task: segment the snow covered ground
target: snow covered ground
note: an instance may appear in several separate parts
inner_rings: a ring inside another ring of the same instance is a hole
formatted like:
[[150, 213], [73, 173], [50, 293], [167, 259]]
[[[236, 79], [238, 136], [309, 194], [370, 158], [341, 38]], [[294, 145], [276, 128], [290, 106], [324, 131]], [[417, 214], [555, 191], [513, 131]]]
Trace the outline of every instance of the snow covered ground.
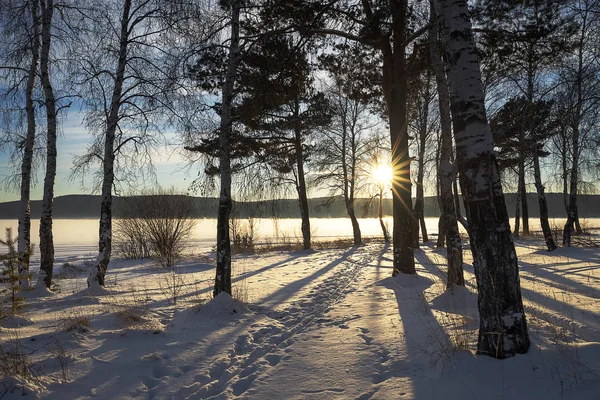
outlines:
[[151, 260], [137, 261], [115, 259], [108, 270], [108, 295], [92, 297], [87, 292], [85, 279], [91, 258], [88, 252], [79, 250], [76, 244], [62, 252], [56, 268], [56, 292], [44, 296], [30, 292], [20, 318], [1, 319], [0, 374], [18, 336], [21, 356], [8, 362], [26, 366], [31, 375], [25, 381], [7, 377], [0, 385], [0, 399], [22, 398], [22, 393], [47, 399], [236, 399], [600, 399], [600, 248], [543, 250], [541, 237], [517, 240], [522, 286], [532, 343], [529, 353], [502, 361], [474, 354], [478, 323], [475, 283], [469, 252], [465, 252], [467, 288], [450, 293], [445, 291], [445, 252], [429, 244], [416, 251], [418, 276], [391, 277], [391, 247], [380, 242], [354, 248], [239, 255], [234, 258], [234, 300], [223, 294], [211, 300], [214, 261], [211, 252], [191, 254], [173, 272], [158, 268]]

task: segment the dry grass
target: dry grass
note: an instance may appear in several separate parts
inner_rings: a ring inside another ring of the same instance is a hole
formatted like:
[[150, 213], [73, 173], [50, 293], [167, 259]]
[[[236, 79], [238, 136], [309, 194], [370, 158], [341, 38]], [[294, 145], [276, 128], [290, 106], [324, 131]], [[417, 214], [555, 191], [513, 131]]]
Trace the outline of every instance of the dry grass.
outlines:
[[32, 357], [33, 351], [28, 349], [24, 346], [17, 330], [6, 330], [7, 339], [0, 342], [0, 382], [9, 377], [17, 378], [22, 381], [34, 381], [39, 384], [43, 372], [34, 363]]
[[245, 304], [248, 304], [250, 301], [249, 288], [248, 281], [245, 277], [247, 271], [246, 267], [242, 267], [241, 270], [236, 268], [236, 273], [232, 280], [232, 298], [236, 299]]
[[67, 332], [72, 332], [85, 333], [91, 331], [93, 317], [92, 313], [87, 310], [83, 307], [74, 307], [64, 311], [58, 320], [57, 329], [58, 331]]

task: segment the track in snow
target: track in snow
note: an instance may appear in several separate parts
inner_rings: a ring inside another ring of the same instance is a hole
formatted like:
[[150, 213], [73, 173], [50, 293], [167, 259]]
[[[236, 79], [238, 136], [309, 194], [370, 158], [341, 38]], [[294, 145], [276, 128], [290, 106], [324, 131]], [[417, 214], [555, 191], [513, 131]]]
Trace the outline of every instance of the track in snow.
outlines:
[[229, 394], [237, 396], [244, 393], [258, 377], [286, 357], [285, 349], [293, 343], [295, 335], [304, 331], [312, 325], [334, 305], [340, 301], [352, 290], [351, 285], [361, 273], [362, 266], [367, 264], [372, 257], [370, 253], [362, 253], [361, 257], [355, 261], [351, 255], [336, 266], [331, 275], [311, 288], [308, 295], [293, 303], [286, 310], [279, 312], [274, 311], [265, 313], [273, 325], [267, 327], [262, 324], [254, 324], [248, 332], [237, 337], [233, 346], [226, 357], [216, 361], [209, 368], [208, 377], [199, 377], [198, 381], [191, 385], [180, 389], [176, 397], [189, 399], [198, 398], [227, 398]]

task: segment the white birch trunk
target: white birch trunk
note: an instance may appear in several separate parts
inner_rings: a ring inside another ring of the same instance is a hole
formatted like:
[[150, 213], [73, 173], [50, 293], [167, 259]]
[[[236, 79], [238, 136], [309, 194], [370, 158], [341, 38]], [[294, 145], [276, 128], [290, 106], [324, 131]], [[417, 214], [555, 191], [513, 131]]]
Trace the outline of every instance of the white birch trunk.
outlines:
[[231, 35], [225, 81], [222, 88], [222, 105], [220, 118], [219, 141], [220, 196], [219, 200], [217, 224], [217, 245], [216, 274], [213, 295], [216, 296], [223, 291], [232, 294], [231, 279], [231, 248], [229, 228], [232, 203], [231, 190], [231, 150], [232, 116], [232, 104], [234, 93], [234, 86], [239, 61], [240, 45], [240, 35], [239, 37], [241, 1], [235, 0], [231, 4]]
[[530, 344], [521, 294], [517, 258], [512, 237], [490, 130], [487, 120], [479, 64], [466, 0], [435, 0], [435, 8], [443, 23], [443, 35], [446, 55], [448, 79], [456, 145], [456, 157], [468, 220], [478, 291], [478, 303], [480, 315], [480, 323], [477, 352], [497, 358], [504, 358], [527, 352]]
[[447, 252], [448, 270], [447, 288], [452, 289], [454, 285], [464, 286], [464, 278], [462, 244], [459, 232], [456, 212], [456, 208], [461, 206], [455, 202], [451, 185], [456, 181], [455, 166], [451, 164], [452, 156], [452, 140], [450, 102], [447, 79], [443, 67], [440, 50], [439, 31], [439, 20], [434, 8], [433, 0], [430, 0], [431, 13], [429, 35], [430, 53], [436, 80], [440, 113], [441, 139], [438, 172], [440, 187], [441, 208], [440, 225], [443, 225]]
[[57, 113], [54, 92], [50, 78], [49, 65], [51, 42], [51, 30], [54, 7], [53, 0], [41, 0], [42, 41], [41, 45], [40, 64], [41, 80], [44, 92], [47, 124], [47, 148], [46, 167], [40, 224], [40, 273], [37, 283], [38, 288], [44, 286], [49, 289], [51, 287], [54, 258], [54, 250], [52, 226], [52, 221], [54, 189], [56, 170], [57, 150], [56, 146], [57, 136]]
[[87, 281], [91, 294], [101, 294], [112, 251], [112, 187], [114, 183], [114, 161], [115, 155], [114, 150], [115, 136], [118, 124], [124, 78], [127, 61], [127, 47], [129, 42], [128, 29], [130, 20], [131, 0], [125, 0], [123, 6], [123, 13], [121, 19], [119, 53], [119, 58], [115, 75], [113, 90], [105, 135], [103, 167], [103, 173], [102, 196], [99, 235], [99, 251], [95, 267], [91, 272]]
[[30, 283], [29, 276], [29, 260], [31, 253], [31, 242], [30, 199], [31, 176], [36, 128], [35, 116], [34, 91], [40, 54], [39, 1], [33, 0], [31, 6], [32, 25], [31, 58], [31, 63], [28, 73], [26, 91], [27, 134], [23, 151], [23, 157], [21, 167], [21, 180], [19, 214], [18, 237], [18, 251], [20, 262], [19, 267], [20, 285], [24, 288], [28, 288]]

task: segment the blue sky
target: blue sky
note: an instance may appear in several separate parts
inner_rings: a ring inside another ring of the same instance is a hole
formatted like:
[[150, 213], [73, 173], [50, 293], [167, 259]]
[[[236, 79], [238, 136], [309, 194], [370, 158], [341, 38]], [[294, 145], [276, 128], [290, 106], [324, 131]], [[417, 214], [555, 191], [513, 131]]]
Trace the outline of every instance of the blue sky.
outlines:
[[[86, 128], [81, 121], [84, 114], [73, 114], [62, 120], [61, 131], [57, 145], [58, 158], [57, 165], [57, 175], [55, 185], [55, 196], [61, 196], [69, 194], [90, 194], [94, 188], [91, 174], [85, 178], [83, 188], [80, 179], [69, 181], [70, 174], [74, 156], [83, 154], [92, 139], [92, 135], [88, 133]], [[156, 169], [157, 180], [160, 186], [167, 187], [173, 186], [179, 190], [186, 192], [197, 173], [196, 167], [188, 172], [186, 161], [182, 158], [179, 152], [181, 148], [176, 135], [172, 132], [166, 132], [166, 138], [170, 145], [161, 146], [153, 159]], [[0, 181], [4, 182], [7, 177], [18, 172], [10, 168], [8, 151], [0, 152]], [[37, 200], [42, 199], [44, 166], [37, 167], [37, 183], [32, 187], [31, 200]], [[0, 202], [19, 200], [18, 189], [7, 190], [3, 185], [0, 194]]]

